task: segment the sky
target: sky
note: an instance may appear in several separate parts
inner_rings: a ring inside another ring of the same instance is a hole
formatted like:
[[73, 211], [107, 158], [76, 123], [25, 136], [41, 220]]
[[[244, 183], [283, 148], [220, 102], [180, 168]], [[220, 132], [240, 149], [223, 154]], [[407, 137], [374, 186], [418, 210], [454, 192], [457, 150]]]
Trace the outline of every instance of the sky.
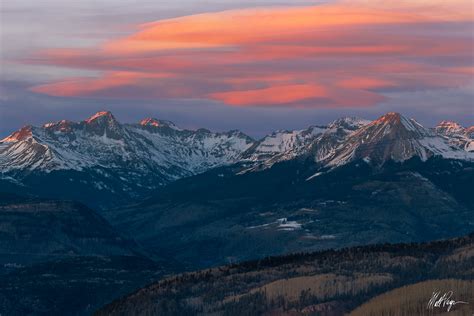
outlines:
[[18, 0], [0, 2], [0, 136], [6, 135], [26, 124], [38, 125], [62, 119], [81, 120], [100, 110], [110, 110], [122, 122], [135, 122], [145, 117], [154, 117], [170, 120], [185, 128], [206, 127], [216, 131], [238, 129], [258, 138], [276, 129], [296, 129], [315, 124], [324, 124], [343, 116], [357, 116], [373, 119], [387, 112], [395, 111], [416, 119], [426, 126], [433, 126], [441, 120], [454, 120], [465, 126], [474, 125], [474, 3], [469, 0], [412, 0], [386, 1], [364, 0], [291, 0], [232, 0], [125, 0], [41, 1]]

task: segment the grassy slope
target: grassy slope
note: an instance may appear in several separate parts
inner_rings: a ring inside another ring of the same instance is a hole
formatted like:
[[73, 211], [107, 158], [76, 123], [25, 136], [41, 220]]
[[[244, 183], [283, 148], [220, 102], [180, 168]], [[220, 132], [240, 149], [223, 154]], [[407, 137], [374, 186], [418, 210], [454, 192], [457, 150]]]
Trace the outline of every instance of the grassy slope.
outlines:
[[[434, 311], [435, 315], [470, 316], [473, 314], [474, 306], [472, 307], [474, 295], [474, 281], [451, 279], [443, 280], [432, 280], [401, 287], [386, 293], [380, 295], [370, 300], [350, 313], [351, 316], [367, 316], [390, 315], [432, 315]], [[441, 291], [440, 296], [449, 291], [454, 291], [452, 299], [456, 301], [462, 301], [469, 302], [469, 305], [462, 304], [458, 304], [452, 307], [449, 313], [446, 307], [438, 308], [436, 307], [431, 311], [427, 309], [427, 304], [432, 295], [433, 291]]]

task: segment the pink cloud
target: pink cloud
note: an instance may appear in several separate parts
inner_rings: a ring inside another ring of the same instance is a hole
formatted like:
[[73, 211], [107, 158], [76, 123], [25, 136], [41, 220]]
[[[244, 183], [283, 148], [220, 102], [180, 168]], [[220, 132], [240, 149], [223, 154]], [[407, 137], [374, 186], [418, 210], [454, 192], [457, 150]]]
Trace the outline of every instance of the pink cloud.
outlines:
[[226, 92], [220, 92], [209, 95], [210, 98], [222, 101], [227, 104], [239, 106], [254, 105], [263, 105], [272, 104], [274, 105], [283, 104], [315, 98], [324, 98], [328, 96], [326, 89], [322, 86], [306, 84], [301, 84], [295, 85], [272, 86], [267, 88], [241, 91], [238, 90]]
[[[82, 97], [86, 96], [132, 98], [198, 98], [216, 100], [232, 106], [277, 106], [350, 107], [371, 106], [385, 99], [380, 93], [384, 90], [439, 89], [462, 85], [472, 79], [472, 60], [465, 57], [473, 55], [472, 36], [468, 31], [462, 38], [457, 30], [467, 23], [472, 26], [473, 20], [472, 12], [465, 12], [467, 1], [455, 0], [450, 7], [437, 0], [430, 5], [425, 1], [402, 1], [381, 7], [377, 1], [357, 0], [353, 2], [341, 2], [309, 7], [299, 7], [251, 9], [202, 14], [144, 24], [133, 35], [111, 40], [98, 47], [83, 49], [52, 49], [39, 52], [21, 62], [102, 71], [98, 78], [69, 78], [32, 87], [31, 91], [55, 96]], [[430, 32], [430, 27], [442, 25], [454, 29], [453, 35]]]

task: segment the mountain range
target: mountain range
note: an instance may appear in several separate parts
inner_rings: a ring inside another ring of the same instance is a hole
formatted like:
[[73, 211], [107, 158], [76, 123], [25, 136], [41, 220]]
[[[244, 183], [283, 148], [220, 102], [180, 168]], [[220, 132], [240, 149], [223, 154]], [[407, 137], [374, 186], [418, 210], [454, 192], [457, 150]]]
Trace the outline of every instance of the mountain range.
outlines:
[[[381, 298], [373, 296], [401, 285], [441, 277], [466, 278], [462, 271], [471, 263], [472, 236], [439, 244], [435, 243], [419, 246], [411, 243], [463, 236], [474, 231], [474, 170], [473, 127], [465, 128], [453, 122], [444, 121], [434, 128], [428, 128], [397, 113], [389, 113], [373, 121], [350, 117], [338, 119], [326, 126], [311, 126], [302, 130], [273, 132], [258, 141], [238, 131], [216, 133], [205, 129], [185, 130], [168, 121], [148, 118], [134, 124], [121, 124], [108, 111], [102, 111], [81, 122], [61, 121], [37, 127], [27, 125], [0, 141], [0, 308], [10, 315], [90, 314], [101, 306], [167, 275], [230, 264], [231, 265], [168, 279], [144, 289], [103, 309], [98, 313], [141, 314], [156, 311], [165, 315], [186, 311], [192, 313], [213, 310], [218, 314], [239, 315], [250, 309], [291, 315], [313, 310], [329, 315], [342, 315], [371, 297], [378, 302]], [[348, 304], [342, 304], [349, 294], [340, 293], [322, 297], [316, 288], [304, 289], [265, 298], [259, 290], [278, 291], [304, 283], [307, 278], [322, 285], [337, 284], [358, 289]], [[247, 287], [229, 286], [235, 297], [219, 288], [207, 296], [211, 284], [228, 285], [228, 278], [245, 280]], [[361, 245], [388, 243], [406, 243], [397, 247], [361, 248]], [[323, 250], [313, 255], [298, 255], [261, 260], [266, 257]], [[384, 263], [387, 255], [392, 258], [390, 275], [386, 274]], [[189, 280], [197, 281], [192, 298], [188, 297]], [[362, 273], [368, 259], [374, 265], [369, 275]], [[456, 274], [444, 262], [456, 258]], [[432, 271], [420, 278], [420, 266]], [[180, 299], [170, 299], [167, 295], [176, 290]], [[209, 302], [198, 305], [184, 303], [192, 300]], [[355, 257], [360, 268], [349, 267]], [[310, 270], [316, 263], [322, 267], [319, 271]], [[344, 264], [332, 270], [335, 262]], [[245, 260], [260, 260], [238, 265]], [[278, 269], [265, 268], [267, 263]], [[360, 312], [376, 305], [370, 304]]]
[[275, 132], [257, 141], [239, 131], [216, 133], [205, 129], [189, 130], [182, 129], [169, 121], [147, 118], [136, 124], [120, 124], [110, 112], [100, 111], [82, 122], [61, 121], [46, 124], [40, 127], [26, 126], [8, 136], [0, 141], [0, 165], [1, 171], [0, 188], [4, 191], [22, 192], [36, 195], [77, 200], [95, 208], [104, 209], [140, 200], [152, 194], [157, 189], [179, 179], [199, 174], [217, 167], [240, 164], [239, 174], [266, 169], [277, 163], [307, 156], [321, 169], [330, 169], [361, 159], [372, 165], [379, 166], [390, 160], [404, 161], [416, 156], [424, 161], [434, 156], [465, 161], [474, 161], [473, 127], [464, 128], [453, 122], [444, 121], [434, 128], [425, 128], [412, 119], [408, 119], [396, 113], [389, 113], [372, 122], [356, 118], [341, 118], [325, 126], [314, 126], [301, 130]]

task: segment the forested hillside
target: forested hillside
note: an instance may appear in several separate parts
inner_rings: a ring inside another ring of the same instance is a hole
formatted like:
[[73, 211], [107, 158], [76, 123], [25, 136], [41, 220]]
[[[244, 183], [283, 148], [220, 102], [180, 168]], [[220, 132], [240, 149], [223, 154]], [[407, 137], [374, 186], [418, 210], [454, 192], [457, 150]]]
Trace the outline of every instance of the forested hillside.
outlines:
[[[471, 280], [474, 276], [474, 233], [466, 237], [451, 240], [417, 244], [389, 244], [332, 250], [275, 257], [179, 275], [156, 283], [120, 300], [115, 301], [96, 313], [99, 315], [297, 315], [315, 314], [320, 315], [342, 315], [353, 310], [378, 295], [407, 285], [434, 279], [453, 279], [448, 284], [457, 284], [458, 280]], [[369, 315], [365, 311], [376, 310], [385, 304], [383, 298], [376, 298], [374, 302], [364, 305], [358, 311], [359, 315]], [[466, 299], [466, 294], [472, 293], [473, 282], [467, 282], [458, 289], [452, 288], [459, 300]], [[426, 297], [418, 296], [413, 297], [416, 306], [410, 307], [409, 312], [429, 302], [431, 292], [427, 290], [419, 293], [427, 293]], [[402, 311], [403, 306], [386, 305], [386, 311]]]

